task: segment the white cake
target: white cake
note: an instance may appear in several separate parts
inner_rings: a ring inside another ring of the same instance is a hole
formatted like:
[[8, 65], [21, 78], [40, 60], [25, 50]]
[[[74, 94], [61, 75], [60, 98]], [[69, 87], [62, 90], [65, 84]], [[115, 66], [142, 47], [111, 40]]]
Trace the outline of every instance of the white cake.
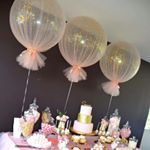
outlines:
[[78, 116], [77, 120], [74, 121], [73, 130], [78, 132], [79, 133], [84, 134], [88, 134], [92, 133], [93, 129], [93, 123], [91, 123], [92, 119], [91, 113], [92, 111], [92, 107], [89, 105], [81, 105], [80, 112], [78, 115]]
[[93, 108], [89, 105], [81, 105], [80, 110], [80, 114], [89, 115], [91, 115], [92, 109]]

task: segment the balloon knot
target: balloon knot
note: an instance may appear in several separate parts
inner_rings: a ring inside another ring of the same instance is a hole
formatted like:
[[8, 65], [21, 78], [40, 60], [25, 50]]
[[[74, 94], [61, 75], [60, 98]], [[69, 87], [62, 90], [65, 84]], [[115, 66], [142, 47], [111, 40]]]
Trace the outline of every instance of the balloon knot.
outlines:
[[116, 80], [114, 80], [113, 79], [112, 84], [117, 85], [120, 83]]
[[74, 65], [70, 71], [70, 73], [75, 72], [77, 73], [78, 72], [82, 69], [81, 68], [79, 65]]
[[35, 58], [37, 51], [37, 50], [33, 48], [31, 48], [27, 49], [27, 50], [33, 59]]

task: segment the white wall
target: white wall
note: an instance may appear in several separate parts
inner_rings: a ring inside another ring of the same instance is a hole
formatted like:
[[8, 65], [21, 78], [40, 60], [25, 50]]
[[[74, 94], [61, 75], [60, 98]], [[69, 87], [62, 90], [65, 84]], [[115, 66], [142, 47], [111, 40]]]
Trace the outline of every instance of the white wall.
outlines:
[[145, 128], [142, 140], [141, 145], [141, 149], [144, 150], [150, 150], [150, 111], [149, 109], [149, 113]]

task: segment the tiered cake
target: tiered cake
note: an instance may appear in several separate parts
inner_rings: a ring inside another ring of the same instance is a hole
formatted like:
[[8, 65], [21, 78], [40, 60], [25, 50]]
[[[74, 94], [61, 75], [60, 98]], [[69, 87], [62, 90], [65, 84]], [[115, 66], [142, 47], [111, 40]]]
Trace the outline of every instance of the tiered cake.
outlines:
[[92, 133], [93, 129], [93, 123], [91, 123], [92, 119], [91, 113], [92, 111], [92, 107], [90, 105], [84, 104], [85, 105], [81, 105], [80, 112], [78, 115], [77, 120], [74, 121], [73, 130], [78, 132], [79, 133], [84, 134], [88, 134]]

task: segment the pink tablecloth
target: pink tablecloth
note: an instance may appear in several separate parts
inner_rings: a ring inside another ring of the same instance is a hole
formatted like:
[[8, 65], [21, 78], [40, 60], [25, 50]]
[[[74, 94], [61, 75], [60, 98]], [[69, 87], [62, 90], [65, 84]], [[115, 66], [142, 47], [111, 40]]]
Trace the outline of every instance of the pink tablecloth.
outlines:
[[[18, 139], [13, 137], [11, 133], [5, 133], [0, 136], [0, 150], [39, 150], [36, 148], [30, 147], [27, 143], [24, 138], [20, 138]], [[96, 136], [93, 136], [85, 138], [87, 139], [87, 144], [82, 145], [80, 144], [76, 145], [76, 144], [70, 141], [68, 145], [69, 150], [70, 149], [75, 146], [81, 147], [79, 148], [82, 149], [80, 150], [89, 149], [94, 145], [94, 141], [98, 139], [97, 138]], [[52, 144], [51, 150], [58, 150], [57, 144]], [[57, 137], [58, 136], [53, 135], [50, 136], [51, 139], [55, 139], [56, 141]], [[109, 145], [107, 150], [112, 150], [110, 145]], [[44, 150], [46, 150], [45, 148]]]
[[[5, 133], [1, 135], [0, 140], [0, 150], [37, 150], [37, 148], [30, 147], [27, 143], [23, 138], [19, 138], [19, 139], [13, 137], [11, 133]], [[89, 148], [89, 149], [94, 145], [94, 141], [98, 138], [96, 137], [87, 137], [87, 144], [83, 145], [80, 144], [76, 145], [75, 143], [71, 142], [68, 144], [68, 148], [70, 149], [74, 146], [77, 146], [84, 150], [85, 148]], [[54, 143], [50, 149], [53, 150], [58, 150], [57, 145], [54, 145]], [[56, 139], [58, 138], [54, 135], [53, 135], [49, 138]], [[44, 150], [46, 150], [45, 148]]]

